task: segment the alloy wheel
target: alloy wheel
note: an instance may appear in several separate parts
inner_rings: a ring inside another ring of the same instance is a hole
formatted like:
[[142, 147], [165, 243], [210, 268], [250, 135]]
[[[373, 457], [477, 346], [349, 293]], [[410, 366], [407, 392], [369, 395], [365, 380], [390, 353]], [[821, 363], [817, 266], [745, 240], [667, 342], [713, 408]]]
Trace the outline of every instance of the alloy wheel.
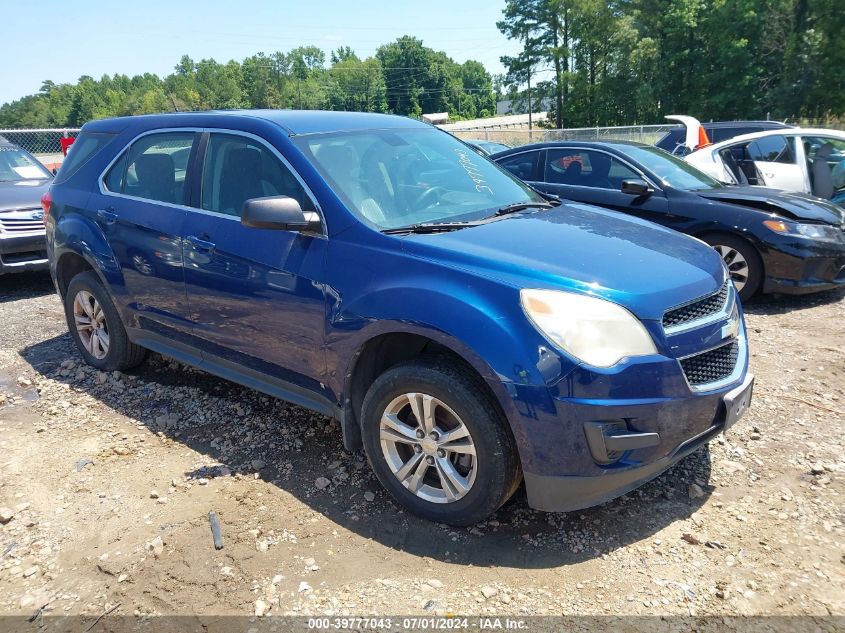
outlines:
[[737, 292], [741, 292], [748, 280], [749, 274], [749, 264], [743, 255], [737, 250], [731, 247], [723, 245], [714, 245], [713, 247], [720, 255], [728, 268], [730, 275]]
[[74, 298], [73, 307], [74, 321], [79, 338], [84, 348], [96, 359], [101, 360], [107, 356], [109, 348], [109, 335], [104, 311], [95, 297], [88, 291], [80, 290]]
[[388, 404], [381, 417], [379, 433], [382, 452], [390, 469], [403, 486], [419, 498], [434, 503], [453, 503], [468, 494], [474, 484], [477, 472], [477, 462], [475, 446], [469, 430], [457, 414], [446, 404], [433, 396], [421, 393], [406, 393], [395, 398]]

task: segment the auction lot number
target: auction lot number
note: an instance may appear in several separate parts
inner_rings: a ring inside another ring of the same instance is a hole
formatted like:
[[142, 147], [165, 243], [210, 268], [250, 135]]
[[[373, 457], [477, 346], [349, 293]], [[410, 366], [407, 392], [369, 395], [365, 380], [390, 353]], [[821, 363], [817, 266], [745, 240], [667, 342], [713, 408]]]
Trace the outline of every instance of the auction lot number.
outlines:
[[397, 628], [408, 630], [453, 630], [468, 629], [468, 618], [426, 617], [409, 617], [400, 619], [394, 618], [374, 618], [348, 617], [332, 618], [327, 617], [323, 618], [308, 618], [308, 629], [321, 631], [336, 630], [383, 630]]

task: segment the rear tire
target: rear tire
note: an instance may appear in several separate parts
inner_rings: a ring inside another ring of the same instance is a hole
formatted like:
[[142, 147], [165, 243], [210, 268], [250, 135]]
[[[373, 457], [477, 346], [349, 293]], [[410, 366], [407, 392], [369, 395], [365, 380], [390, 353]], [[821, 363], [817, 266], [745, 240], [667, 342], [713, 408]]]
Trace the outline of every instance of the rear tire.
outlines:
[[451, 361], [434, 359], [412, 361], [392, 367], [375, 380], [364, 399], [361, 418], [364, 447], [375, 475], [396, 501], [413, 513], [429, 520], [459, 526], [470, 525], [486, 518], [504, 504], [518, 487], [521, 477], [516, 447], [507, 422], [493, 402], [481, 380]]
[[116, 308], [106, 290], [95, 273], [89, 270], [79, 273], [70, 282], [64, 300], [66, 317], [70, 333], [85, 362], [103, 371], [127, 370], [143, 362], [147, 354], [146, 350], [130, 341]]
[[756, 249], [747, 240], [726, 234], [704, 235], [703, 240], [712, 246], [720, 255], [727, 265], [742, 302], [747, 302], [757, 293], [761, 286], [764, 274], [763, 263]]

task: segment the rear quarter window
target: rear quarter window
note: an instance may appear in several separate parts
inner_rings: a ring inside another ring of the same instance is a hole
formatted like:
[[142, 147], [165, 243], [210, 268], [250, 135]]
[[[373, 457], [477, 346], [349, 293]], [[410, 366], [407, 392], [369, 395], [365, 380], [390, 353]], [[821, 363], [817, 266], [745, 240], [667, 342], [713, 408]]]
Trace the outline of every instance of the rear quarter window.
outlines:
[[83, 132], [70, 147], [67, 156], [63, 162], [53, 182], [59, 184], [67, 180], [75, 173], [117, 135], [110, 133], [89, 133]]

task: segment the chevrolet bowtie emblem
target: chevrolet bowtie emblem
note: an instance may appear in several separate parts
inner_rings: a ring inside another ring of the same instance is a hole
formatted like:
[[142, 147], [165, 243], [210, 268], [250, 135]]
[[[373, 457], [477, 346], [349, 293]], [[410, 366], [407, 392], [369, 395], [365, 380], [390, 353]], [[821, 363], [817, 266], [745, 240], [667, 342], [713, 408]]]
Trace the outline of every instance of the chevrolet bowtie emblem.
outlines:
[[723, 326], [721, 333], [723, 339], [734, 338], [738, 335], [740, 322], [738, 316], [734, 313], [727, 324]]

